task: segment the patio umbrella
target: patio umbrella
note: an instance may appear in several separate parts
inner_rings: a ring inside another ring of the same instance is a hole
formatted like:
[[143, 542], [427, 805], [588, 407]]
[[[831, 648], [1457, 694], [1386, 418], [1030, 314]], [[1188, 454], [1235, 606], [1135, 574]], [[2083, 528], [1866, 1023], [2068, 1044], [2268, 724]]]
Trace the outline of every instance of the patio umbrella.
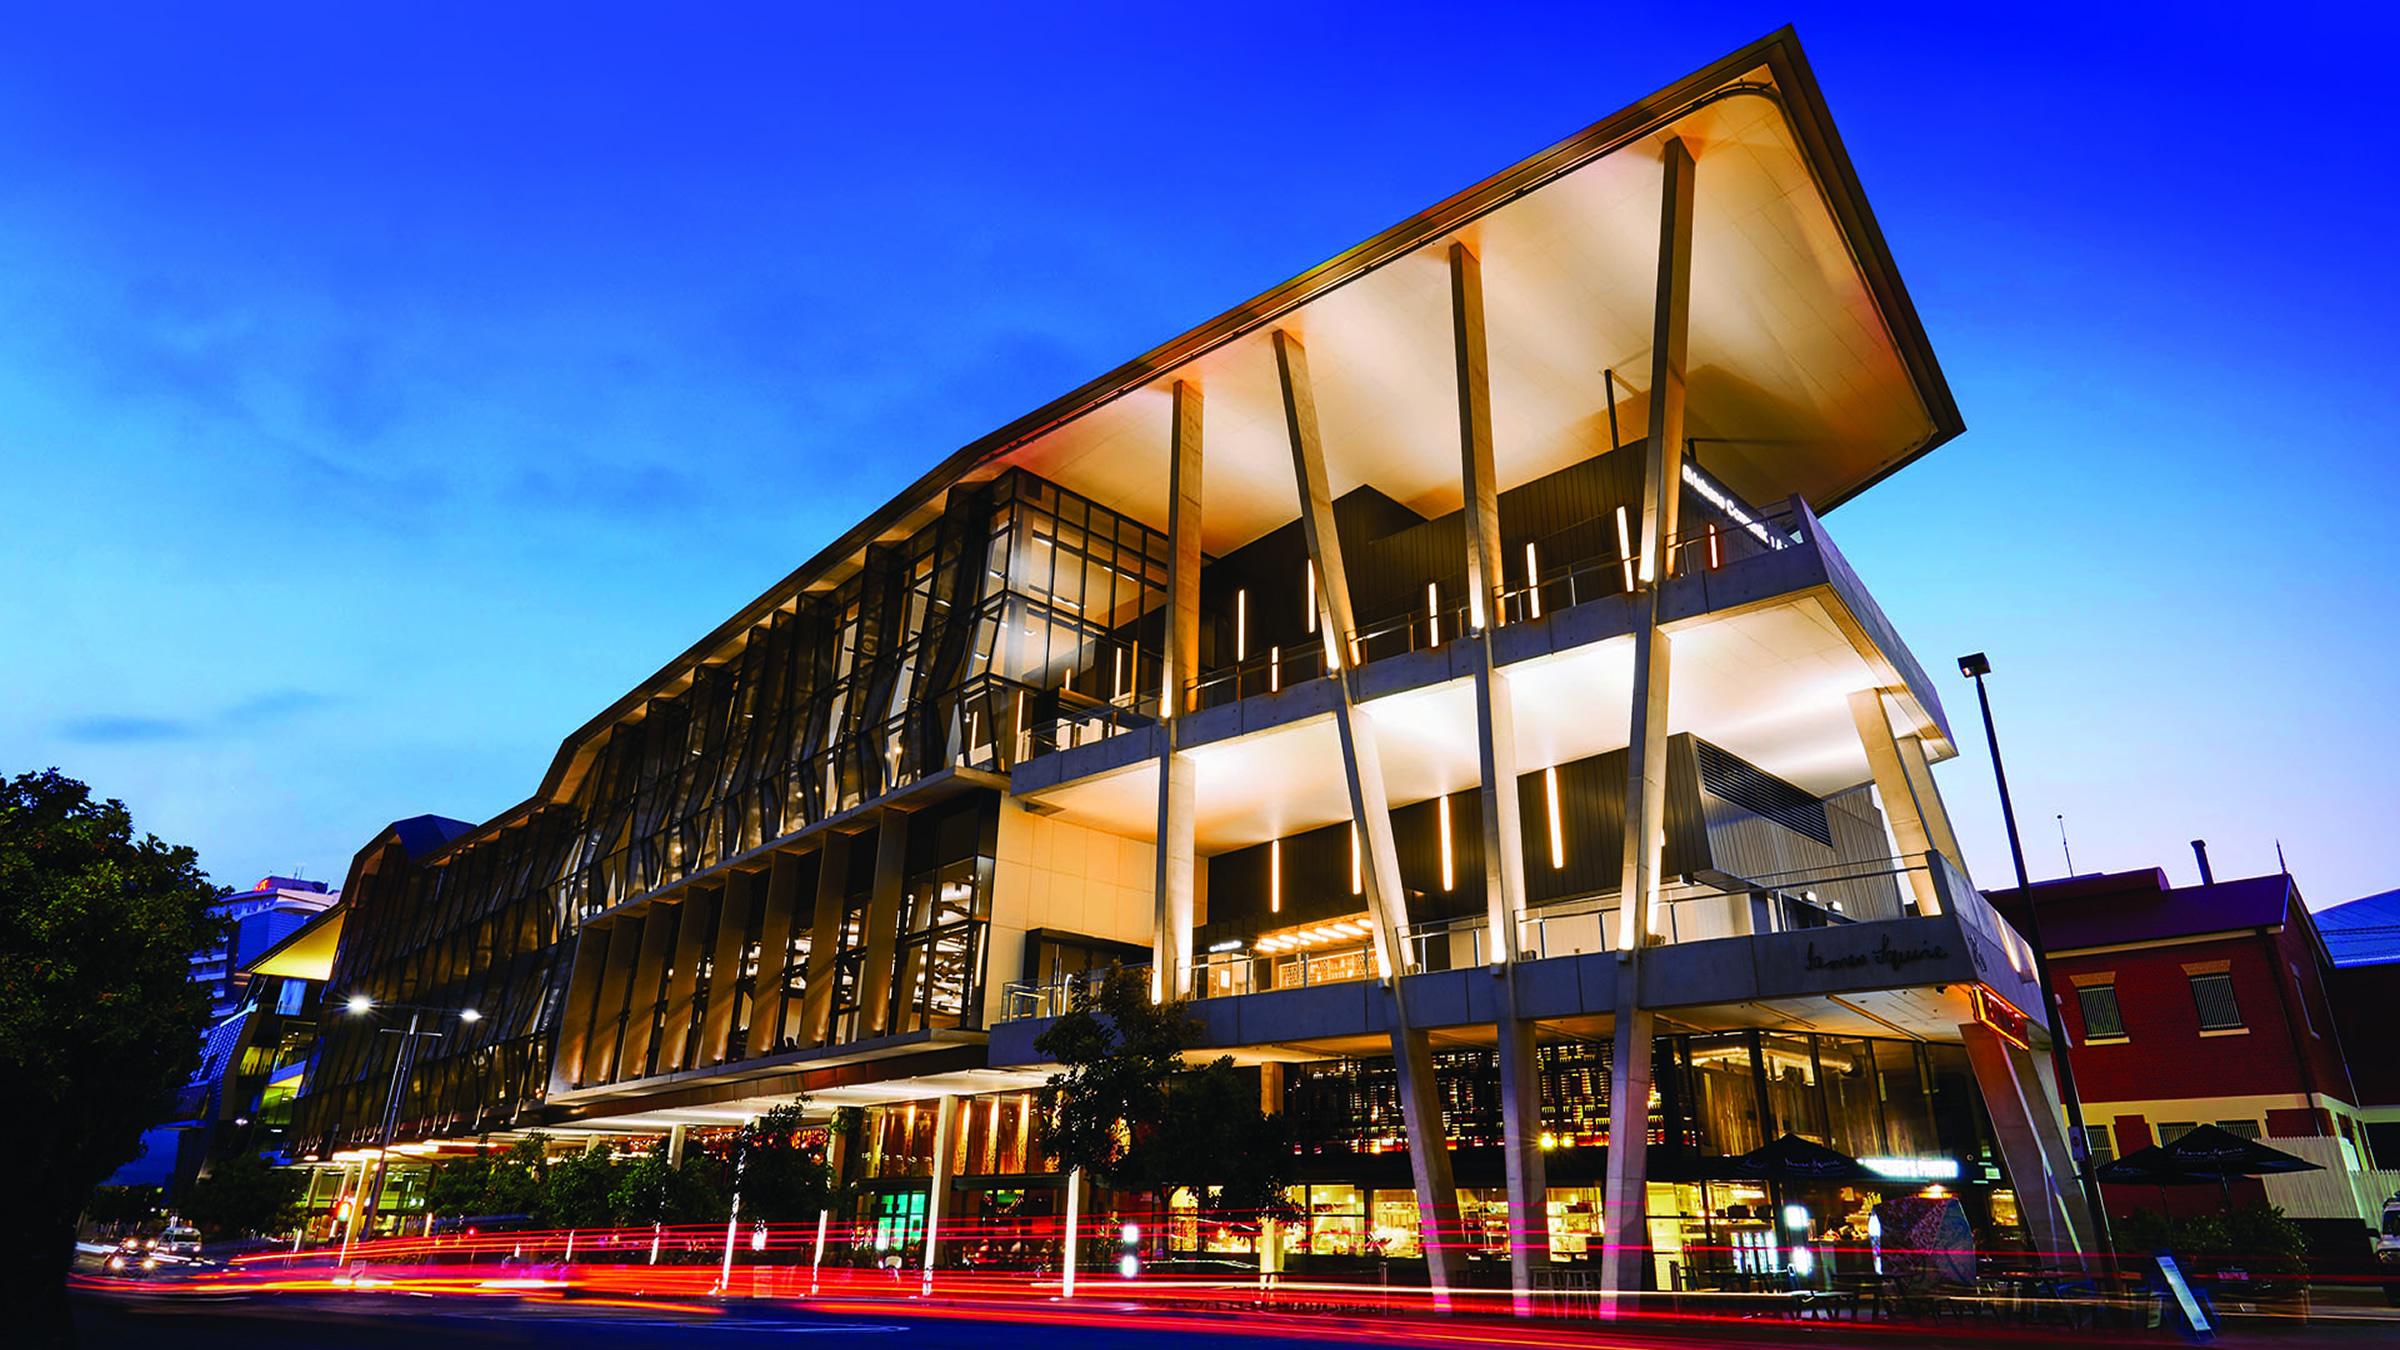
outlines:
[[1788, 1133], [1763, 1146], [1721, 1164], [1721, 1174], [1725, 1179], [1788, 1182], [1859, 1181], [1876, 1179], [1880, 1176], [1850, 1156]]
[[2322, 1170], [2319, 1165], [2210, 1125], [2200, 1125], [2170, 1143], [2145, 1147], [2099, 1167], [2095, 1173], [2101, 1181], [2162, 1186], [2219, 1183], [2225, 1208], [2230, 1211], [2229, 1179]]

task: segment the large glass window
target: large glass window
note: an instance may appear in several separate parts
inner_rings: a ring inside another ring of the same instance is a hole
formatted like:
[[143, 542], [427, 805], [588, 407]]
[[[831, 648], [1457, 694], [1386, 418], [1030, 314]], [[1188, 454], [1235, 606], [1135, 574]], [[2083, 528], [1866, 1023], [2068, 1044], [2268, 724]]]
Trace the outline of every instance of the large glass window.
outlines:
[[1690, 1043], [1687, 1080], [1690, 1090], [1690, 1110], [1697, 1128], [1696, 1146], [1705, 1153], [1736, 1157], [1767, 1142], [1759, 1115], [1759, 1096], [1748, 1034], [1693, 1038]]
[[1808, 1036], [1763, 1032], [1760, 1037], [1761, 1060], [1772, 1119], [1771, 1131], [1777, 1135], [1788, 1133], [1821, 1143], [1829, 1143], [1816, 1092], [1816, 1066]]

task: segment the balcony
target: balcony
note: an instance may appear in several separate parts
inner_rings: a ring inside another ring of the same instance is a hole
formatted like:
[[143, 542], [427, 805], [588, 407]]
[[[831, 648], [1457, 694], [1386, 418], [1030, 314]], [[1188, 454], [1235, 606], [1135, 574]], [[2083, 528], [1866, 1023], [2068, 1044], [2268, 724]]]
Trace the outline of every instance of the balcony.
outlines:
[[[1979, 1017], [1984, 990], [2044, 1028], [2030, 948], [1946, 858], [1926, 854], [1703, 894], [1696, 888], [1662, 898], [1662, 929], [1672, 935], [1631, 967], [1613, 956], [1614, 897], [1543, 908], [1521, 920], [1522, 958], [1511, 971], [1521, 1015], [1603, 1035], [1616, 1007], [1616, 981], [1638, 970], [1643, 1004], [1699, 1025], [1791, 1024], [1955, 1040], [1957, 1025]], [[1332, 1051], [1390, 1031], [1389, 1016], [1366, 967], [1311, 956], [1305, 961], [1240, 951], [1207, 954], [1194, 962], [1194, 1007], [1211, 1051], [1274, 1045]], [[1407, 937], [1418, 970], [1404, 981], [1413, 1021], [1428, 1029], [1460, 1029], [1494, 1022], [1500, 1002], [1479, 922], [1418, 929]], [[995, 1066], [1040, 1063], [1030, 1044], [1050, 1019], [1065, 1011], [1082, 976], [1046, 985], [1015, 984], [990, 1044]], [[1827, 900], [1837, 887], [1879, 884], [1910, 891], [1912, 875], [1930, 879], [1941, 911], [1856, 922]]]

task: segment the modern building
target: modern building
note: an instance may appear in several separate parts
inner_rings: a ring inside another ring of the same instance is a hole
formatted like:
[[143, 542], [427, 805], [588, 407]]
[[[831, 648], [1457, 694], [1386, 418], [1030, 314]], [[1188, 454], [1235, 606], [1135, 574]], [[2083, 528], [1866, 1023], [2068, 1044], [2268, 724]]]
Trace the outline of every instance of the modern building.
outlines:
[[2350, 1053], [2350, 1071], [2357, 1096], [2360, 1129], [2368, 1141], [2368, 1152], [2383, 1166], [2400, 1168], [2400, 1056], [2384, 1052], [2395, 1010], [2400, 1008], [2400, 891], [2387, 891], [2322, 910], [2313, 916], [2332, 962], [2330, 989], [2336, 1021]]
[[[2383, 1199], [2400, 1187], [2400, 1153], [2378, 1154], [2370, 1102], [2353, 1071], [2383, 1072], [2380, 1029], [2346, 1055], [2338, 970], [2294, 880], [2284, 873], [2218, 881], [2202, 844], [2195, 842], [2198, 884], [2172, 886], [2162, 868], [2037, 882], [2032, 888], [2094, 1157], [2106, 1160], [2209, 1124], [2317, 1162], [2322, 1172], [2236, 1182], [2233, 1201], [2274, 1203], [2295, 1219], [2351, 1226], [2379, 1224]], [[2112, 1215], [2164, 1208], [2214, 1213], [2224, 1201], [2214, 1188], [2168, 1192], [2150, 1186], [2109, 1186], [2104, 1195]], [[2025, 896], [2014, 888], [1989, 895], [2002, 914], [2021, 922]]]
[[211, 990], [213, 1016], [220, 1020], [233, 1014], [243, 1004], [246, 984], [245, 963], [281, 942], [340, 899], [324, 882], [269, 875], [247, 891], [225, 894], [214, 907], [229, 923], [225, 941], [192, 956], [192, 979]]
[[[2073, 1254], [2089, 1240], [2054, 1099], [2030, 950], [1969, 881], [1930, 766], [1956, 753], [1939, 696], [1821, 520], [1963, 429], [1949, 390], [1797, 42], [1785, 31], [1732, 54], [963, 448], [572, 733], [525, 803], [427, 849], [387, 831], [354, 864], [334, 991], [483, 1015], [419, 1051], [397, 1135], [410, 1144], [519, 1130], [630, 1132], [723, 1128], [804, 1093], [813, 1111], [864, 1107], [865, 1220], [941, 1260], [944, 1222], [1055, 1233], [1067, 1186], [1039, 1152], [1037, 1033], [1095, 967], [1140, 966], [1158, 997], [1190, 998], [1210, 1052], [1232, 1055], [1302, 1137], [1306, 1218], [1273, 1239], [1329, 1268], [1371, 1256], [1449, 1288], [1486, 1248], [1521, 1288], [1551, 1263], [1589, 1261], [1609, 1288], [1667, 1285], [1713, 1263], [1779, 1264], [1789, 1243], [1864, 1224], [1878, 1199], [1954, 1192], [1991, 1239]], [[330, 1021], [301, 1115], [310, 1150], [327, 1158], [375, 1139], [398, 1042], [365, 1017]], [[1722, 1179], [1722, 1161], [1789, 1132], [1874, 1160], [1887, 1181], [1786, 1197], [1807, 1219], [1788, 1231], [1765, 1189]], [[1178, 1245], [1245, 1244], [1178, 1215]]]
[[[229, 945], [246, 948], [247, 956], [220, 978], [241, 993], [236, 1005], [203, 1033], [201, 1063], [178, 1092], [171, 1120], [144, 1132], [141, 1154], [110, 1179], [113, 1185], [157, 1185], [172, 1198], [208, 1170], [214, 1160], [240, 1152], [258, 1152], [292, 1162], [287, 1143], [293, 1112], [317, 1038], [320, 999], [341, 932], [344, 911], [337, 899], [271, 944], [254, 950], [238, 939]], [[274, 911], [257, 910], [249, 917], [260, 918]]]

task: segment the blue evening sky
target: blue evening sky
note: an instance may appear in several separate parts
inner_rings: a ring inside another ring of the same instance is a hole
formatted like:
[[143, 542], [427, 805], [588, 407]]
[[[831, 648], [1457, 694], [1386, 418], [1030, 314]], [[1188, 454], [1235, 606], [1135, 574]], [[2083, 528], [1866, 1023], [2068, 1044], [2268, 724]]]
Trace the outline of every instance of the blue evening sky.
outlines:
[[2222, 875], [2273, 870], [2277, 839], [2318, 906], [2394, 885], [2397, 468], [2390, 450], [2399, 165], [2376, 55], [2395, 34], [2290, 6], [2112, 16], [2101, 9], [1630, 6], [1334, 8], [1265, 6], [21, 6], [0, 60], [0, 768], [59, 766], [117, 796], [229, 883], [293, 867], [334, 879], [380, 823], [426, 810], [481, 820], [527, 795], [563, 736], [952, 448], [1788, 20], [1796, 22], [1966, 416], [1968, 434], [1835, 515], [1834, 533], [1943, 689], [1967, 753], [1941, 772], [1979, 880], [2004, 884], [2008, 857], [1959, 651], [1987, 648], [2035, 875], [2062, 870], [2053, 815], [2066, 814], [2081, 870], [2160, 864], [2189, 880], [2189, 838], [2207, 836]]

